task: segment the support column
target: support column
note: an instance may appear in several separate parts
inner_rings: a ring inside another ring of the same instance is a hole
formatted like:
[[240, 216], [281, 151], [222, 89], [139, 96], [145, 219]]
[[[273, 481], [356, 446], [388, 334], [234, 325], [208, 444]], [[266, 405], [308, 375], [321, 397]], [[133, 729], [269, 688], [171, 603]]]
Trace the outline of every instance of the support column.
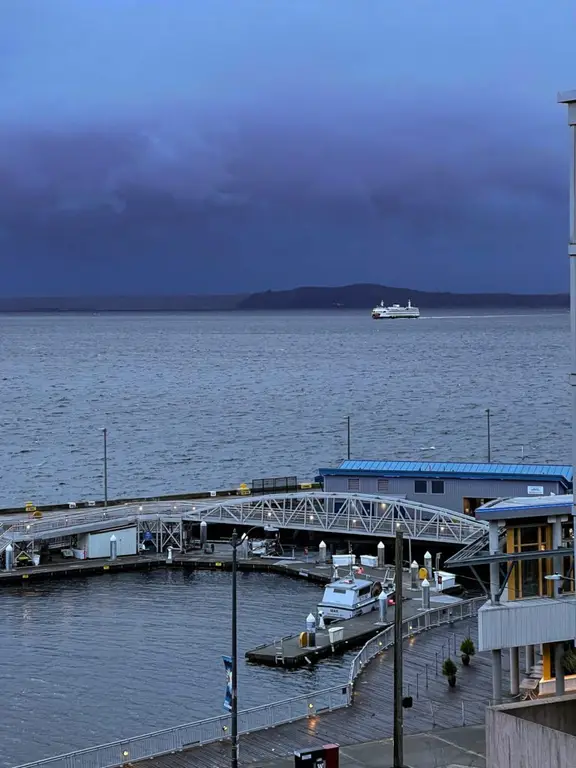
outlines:
[[[568, 251], [570, 266], [570, 294], [571, 346], [571, 370], [569, 381], [572, 394], [572, 462], [574, 470], [573, 474], [576, 478], [576, 91], [571, 91], [566, 93], [558, 95], [558, 102], [567, 105], [570, 143], [569, 192], [569, 244]], [[572, 508], [573, 524], [576, 525], [576, 493], [573, 493]], [[576, 535], [574, 541], [574, 564], [576, 576]]]
[[518, 647], [512, 647], [510, 650], [510, 692], [512, 696], [518, 695], [519, 691], [519, 651]]
[[[551, 519], [552, 525], [552, 546], [554, 550], [560, 549], [562, 545], [562, 518], [558, 516]], [[562, 557], [558, 555], [553, 557], [553, 568], [555, 573], [562, 573]], [[560, 595], [563, 583], [559, 581], [553, 581], [553, 595], [556, 599]]]
[[564, 653], [564, 647], [563, 643], [557, 643], [555, 646], [555, 671], [556, 687], [555, 692], [558, 697], [565, 694], [565, 679], [564, 670], [562, 665], [562, 661]]
[[[500, 648], [492, 650], [492, 680], [493, 688], [492, 695], [493, 703], [497, 704], [501, 703], [502, 695], [502, 661]], [[500, 576], [498, 563], [490, 563], [490, 587], [491, 601], [492, 605], [499, 605], [499, 600]], [[499, 549], [498, 533], [499, 527], [498, 521], [489, 521], [489, 550], [490, 554], [499, 554]]]
[[530, 645], [525, 647], [525, 670], [528, 675], [535, 663], [535, 659], [534, 646]]
[[492, 650], [492, 699], [494, 704], [500, 704], [502, 697], [502, 673], [501, 650]]

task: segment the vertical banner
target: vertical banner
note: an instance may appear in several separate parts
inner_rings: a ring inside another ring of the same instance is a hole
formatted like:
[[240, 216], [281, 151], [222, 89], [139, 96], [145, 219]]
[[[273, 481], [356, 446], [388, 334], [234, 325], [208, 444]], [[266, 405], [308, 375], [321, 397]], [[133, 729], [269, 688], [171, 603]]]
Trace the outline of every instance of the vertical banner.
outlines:
[[226, 675], [226, 688], [224, 702], [224, 708], [229, 711], [231, 710], [232, 706], [232, 658], [228, 656], [223, 656], [222, 659], [223, 659]]

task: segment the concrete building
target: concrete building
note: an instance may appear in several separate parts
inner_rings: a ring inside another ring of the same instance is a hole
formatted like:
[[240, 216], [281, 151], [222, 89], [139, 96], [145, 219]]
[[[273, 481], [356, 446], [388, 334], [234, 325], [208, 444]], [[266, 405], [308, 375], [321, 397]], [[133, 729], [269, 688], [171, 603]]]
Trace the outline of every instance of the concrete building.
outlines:
[[[576, 690], [576, 653], [574, 649], [576, 634], [576, 596], [574, 592], [574, 526], [572, 514], [573, 495], [543, 497], [523, 497], [492, 502], [476, 510], [476, 517], [489, 523], [489, 534], [445, 561], [448, 568], [470, 567], [481, 584], [480, 567], [489, 567], [489, 589], [484, 587], [489, 598], [478, 614], [478, 639], [480, 651], [492, 650], [493, 658], [493, 700], [499, 702], [502, 695], [501, 672], [501, 656], [504, 651], [510, 653], [511, 693], [534, 697], [544, 694], [562, 694], [567, 690]], [[522, 673], [520, 663], [522, 657], [524, 661]]]
[[576, 765], [576, 696], [571, 695], [563, 697], [548, 699], [544, 701], [518, 703], [488, 708], [486, 720], [486, 768], [569, 768]]
[[377, 494], [401, 498], [469, 514], [473, 514], [478, 507], [492, 500], [516, 496], [534, 496], [566, 494], [572, 490], [572, 466], [515, 464], [438, 462], [418, 461], [383, 461], [347, 460], [336, 468], [320, 468], [318, 479], [326, 491]]

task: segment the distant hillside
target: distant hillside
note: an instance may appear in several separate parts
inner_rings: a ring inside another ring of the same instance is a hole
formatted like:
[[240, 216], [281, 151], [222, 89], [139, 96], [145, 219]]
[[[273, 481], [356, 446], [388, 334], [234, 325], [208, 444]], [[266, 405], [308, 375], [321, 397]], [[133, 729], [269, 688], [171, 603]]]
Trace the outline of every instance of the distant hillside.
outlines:
[[89, 313], [110, 312], [176, 312], [254, 310], [303, 310], [343, 308], [368, 310], [382, 301], [388, 305], [393, 303], [406, 304], [409, 299], [424, 311], [428, 309], [519, 308], [529, 308], [564, 309], [570, 307], [568, 294], [536, 295], [510, 294], [478, 294], [436, 293], [368, 284], [358, 284], [339, 287], [304, 287], [283, 291], [271, 291], [249, 294], [129, 297], [118, 296], [94, 297], [0, 298], [0, 312], [85, 312]]
[[123, 311], [144, 312], [224, 311], [236, 309], [239, 303], [250, 295], [248, 294], [236, 294], [234, 295], [208, 295], [129, 297], [116, 296], [104, 297], [56, 297], [34, 298], [0, 298], [0, 312], [119, 312]]
[[523, 294], [469, 293], [428, 292], [370, 284], [356, 284], [338, 287], [304, 287], [282, 291], [269, 291], [251, 294], [238, 303], [237, 309], [248, 310], [272, 310], [327, 309], [339, 306], [345, 309], [369, 309], [383, 301], [387, 305], [396, 303], [405, 304], [410, 300], [422, 309], [447, 308], [569, 308], [569, 294], [557, 294], [527, 295]]

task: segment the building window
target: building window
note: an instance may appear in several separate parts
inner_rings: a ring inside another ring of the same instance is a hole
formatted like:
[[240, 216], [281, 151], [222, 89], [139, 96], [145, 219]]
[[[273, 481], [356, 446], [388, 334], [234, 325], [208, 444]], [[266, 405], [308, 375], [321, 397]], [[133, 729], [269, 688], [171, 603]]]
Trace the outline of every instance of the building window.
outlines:
[[389, 483], [388, 479], [378, 479], [377, 488], [379, 492], [387, 492], [389, 489]]
[[360, 489], [360, 482], [359, 478], [349, 478], [348, 481], [348, 490], [351, 491], [359, 491]]
[[432, 494], [444, 494], [444, 481], [438, 480], [433, 480], [431, 483], [431, 490]]
[[426, 494], [428, 491], [428, 485], [426, 480], [414, 480], [414, 492], [417, 494]]

